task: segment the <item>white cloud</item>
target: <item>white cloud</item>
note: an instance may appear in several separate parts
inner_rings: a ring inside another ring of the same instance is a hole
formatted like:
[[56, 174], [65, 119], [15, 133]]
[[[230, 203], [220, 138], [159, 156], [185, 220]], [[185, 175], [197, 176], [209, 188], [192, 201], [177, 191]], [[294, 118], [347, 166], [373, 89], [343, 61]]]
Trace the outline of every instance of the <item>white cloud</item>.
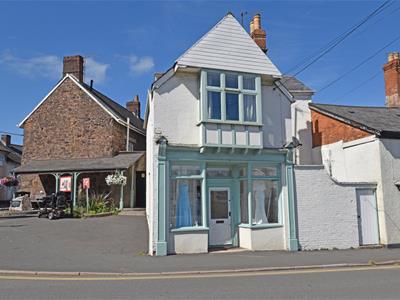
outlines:
[[7, 66], [9, 68], [15, 72], [27, 77], [34, 78], [34, 77], [55, 78], [60, 78], [62, 71], [62, 59], [54, 55], [43, 55], [30, 58], [21, 58], [14, 55], [10, 52], [3, 52], [0, 56], [0, 64]]
[[152, 70], [154, 66], [154, 62], [153, 58], [148, 56], [138, 57], [134, 55], [130, 55], [132, 56], [129, 56], [129, 67], [132, 74], [136, 75], [140, 75], [148, 72]]
[[96, 61], [92, 58], [91, 59], [90, 57], [85, 59], [85, 81], [89, 81], [92, 80], [96, 83], [101, 83], [105, 81], [106, 77], [106, 73], [109, 66], [108, 64], [103, 64]]
[[[42, 78], [59, 79], [62, 77], [63, 61], [62, 57], [59, 57], [55, 55], [44, 55], [27, 58], [18, 57], [8, 51], [0, 54], [0, 65], [4, 65], [13, 71], [23, 76], [31, 78]], [[107, 71], [110, 65], [100, 63], [90, 57], [85, 59], [85, 81], [93, 80], [97, 83], [101, 83], [105, 81]]]

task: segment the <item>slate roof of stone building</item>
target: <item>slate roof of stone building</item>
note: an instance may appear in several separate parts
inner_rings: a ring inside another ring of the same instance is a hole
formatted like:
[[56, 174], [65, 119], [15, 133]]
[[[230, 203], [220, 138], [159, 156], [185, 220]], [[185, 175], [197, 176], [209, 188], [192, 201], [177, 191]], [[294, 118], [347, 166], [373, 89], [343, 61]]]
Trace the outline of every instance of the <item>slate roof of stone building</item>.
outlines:
[[34, 160], [27, 163], [13, 170], [14, 174], [30, 174], [50, 172], [84, 171], [101, 171], [122, 170], [127, 169], [131, 166], [145, 154], [144, 150], [143, 151], [130, 152], [121, 153], [113, 157], [93, 158], [70, 159]]
[[340, 105], [324, 104], [310, 103], [309, 107], [314, 110], [348, 124], [352, 126], [375, 134], [379, 137], [385, 138], [400, 138], [400, 108], [392, 107], [381, 107], [359, 106], [350, 106]]
[[81, 85], [84, 87], [87, 92], [91, 94], [102, 102], [107, 108], [111, 110], [116, 114], [122, 119], [126, 120], [128, 118], [130, 119], [130, 123], [131, 125], [143, 130], [143, 120], [139, 117], [135, 115], [124, 107], [115, 101], [111, 99], [97, 90], [91, 87], [85, 83], [81, 82]]
[[[21, 162], [22, 146], [13, 144], [8, 145], [8, 146], [4, 144], [4, 143], [0, 141], [0, 151], [1, 151], [8, 153], [6, 155], [8, 159], [17, 163], [20, 164]], [[20, 150], [21, 148], [21, 152]]]
[[221, 20], [209, 31], [204, 35], [182, 55], [176, 61], [177, 65], [224, 70], [243, 72], [280, 77], [281, 73], [268, 57], [253, 40], [242, 26], [231, 13], [229, 13]]

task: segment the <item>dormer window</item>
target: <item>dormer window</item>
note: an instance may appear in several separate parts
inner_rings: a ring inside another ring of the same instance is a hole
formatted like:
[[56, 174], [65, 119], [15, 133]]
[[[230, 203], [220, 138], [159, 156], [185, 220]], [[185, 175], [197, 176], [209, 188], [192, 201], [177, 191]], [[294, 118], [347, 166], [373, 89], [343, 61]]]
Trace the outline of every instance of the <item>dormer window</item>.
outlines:
[[201, 121], [220, 123], [243, 124], [261, 124], [261, 78], [257, 75], [215, 71], [209, 70], [203, 70], [201, 74]]

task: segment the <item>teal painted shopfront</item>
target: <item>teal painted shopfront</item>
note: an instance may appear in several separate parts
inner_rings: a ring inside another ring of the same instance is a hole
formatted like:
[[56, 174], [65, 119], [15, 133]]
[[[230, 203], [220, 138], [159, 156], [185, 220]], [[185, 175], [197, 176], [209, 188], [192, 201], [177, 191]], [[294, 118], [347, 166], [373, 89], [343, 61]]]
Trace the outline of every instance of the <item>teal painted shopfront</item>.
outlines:
[[[158, 186], [158, 234], [156, 255], [164, 255], [171, 253], [192, 253], [207, 252], [214, 247], [242, 247], [256, 250], [260, 248], [298, 250], [296, 235], [292, 170], [291, 151], [287, 149], [275, 150], [248, 150], [200, 152], [198, 148], [168, 146], [165, 140], [159, 143]], [[264, 239], [261, 243], [254, 239]]]

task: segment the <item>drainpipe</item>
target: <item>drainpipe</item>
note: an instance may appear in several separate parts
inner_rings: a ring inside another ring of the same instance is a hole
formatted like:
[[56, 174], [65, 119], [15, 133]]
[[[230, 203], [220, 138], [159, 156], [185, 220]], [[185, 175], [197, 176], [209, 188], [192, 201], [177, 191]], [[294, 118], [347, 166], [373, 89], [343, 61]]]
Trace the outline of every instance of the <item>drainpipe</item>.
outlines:
[[127, 121], [127, 130], [126, 137], [127, 135], [126, 140], [126, 151], [129, 151], [129, 132], [130, 134], [129, 130], [130, 132], [129, 126], [130, 122], [130, 118], [128, 116]]
[[297, 218], [296, 216], [295, 195], [294, 176], [293, 153], [293, 148], [287, 148], [286, 163], [286, 173], [288, 196], [289, 223], [289, 232], [288, 245], [289, 251], [298, 251], [299, 247], [297, 236], [297, 226], [296, 222]]

